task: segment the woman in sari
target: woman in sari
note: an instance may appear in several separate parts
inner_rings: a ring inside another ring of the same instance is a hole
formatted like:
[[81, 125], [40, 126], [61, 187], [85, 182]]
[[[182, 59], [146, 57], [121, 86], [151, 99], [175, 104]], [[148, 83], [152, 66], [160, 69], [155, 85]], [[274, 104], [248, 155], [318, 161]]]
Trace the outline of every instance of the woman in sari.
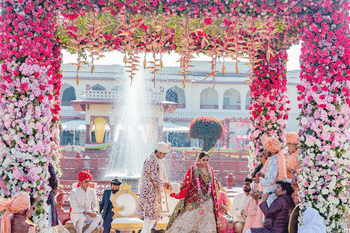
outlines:
[[218, 199], [218, 218], [217, 222], [218, 232], [223, 233], [229, 233], [227, 232], [233, 233], [233, 231], [231, 229], [230, 232], [227, 228], [227, 220], [226, 216], [230, 209], [230, 202], [227, 195], [220, 182], [216, 177], [215, 179], [216, 191]]
[[196, 162], [190, 168], [185, 176], [183, 186], [179, 194], [171, 194], [171, 196], [180, 200], [175, 208], [173, 213], [169, 220], [167, 228], [167, 233], [185, 233], [189, 232], [204, 233], [217, 233], [217, 228], [218, 210], [216, 188], [213, 169], [208, 164], [209, 160], [209, 156], [207, 152], [201, 152], [198, 157]]
[[[267, 158], [265, 154], [265, 149], [261, 148], [258, 153], [258, 159], [260, 163], [256, 168], [251, 175], [253, 179], [253, 183], [251, 185], [251, 194], [252, 198], [249, 202], [244, 212], [244, 213], [247, 217], [244, 227], [243, 232], [244, 233], [257, 224], [256, 219], [257, 218], [261, 219], [261, 227], [263, 226], [262, 223], [263, 214], [258, 205], [262, 202], [261, 199], [259, 204], [258, 202], [258, 198], [260, 194], [259, 191], [259, 178], [257, 177], [257, 173], [261, 171], [265, 173], [265, 166], [267, 159]], [[262, 189], [261, 192], [262, 194]]]

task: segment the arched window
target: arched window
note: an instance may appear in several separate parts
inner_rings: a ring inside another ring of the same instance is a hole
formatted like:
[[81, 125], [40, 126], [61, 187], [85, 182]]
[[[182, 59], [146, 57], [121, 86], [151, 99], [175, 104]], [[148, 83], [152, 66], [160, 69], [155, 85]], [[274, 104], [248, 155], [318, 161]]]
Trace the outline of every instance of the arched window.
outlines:
[[186, 107], [186, 99], [184, 90], [180, 88], [175, 86], [167, 90], [165, 100], [167, 101], [174, 102], [179, 104], [179, 109], [185, 109]]
[[203, 90], [200, 95], [200, 109], [218, 109], [218, 95], [217, 91], [212, 88], [207, 88]]
[[225, 91], [223, 97], [223, 109], [237, 110], [241, 110], [241, 100], [239, 91], [235, 89], [232, 88]]
[[62, 106], [68, 106], [72, 105], [69, 103], [73, 100], [76, 100], [76, 96], [75, 89], [74, 87], [70, 85], [65, 83], [62, 87], [62, 95], [61, 93]]
[[245, 109], [248, 110], [249, 110], [251, 97], [249, 91], [248, 91], [246, 95], [246, 102]]
[[91, 89], [95, 91], [106, 91], [106, 88], [99, 84], [97, 84], [91, 87]]

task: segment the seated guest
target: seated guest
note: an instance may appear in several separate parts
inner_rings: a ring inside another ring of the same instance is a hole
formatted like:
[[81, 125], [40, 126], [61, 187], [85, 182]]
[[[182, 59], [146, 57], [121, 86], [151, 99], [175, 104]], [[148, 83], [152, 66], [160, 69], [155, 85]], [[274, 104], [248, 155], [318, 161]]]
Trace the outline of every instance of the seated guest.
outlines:
[[102, 213], [102, 218], [104, 221], [103, 226], [104, 230], [103, 233], [109, 233], [111, 228], [111, 224], [113, 220], [114, 212], [112, 211], [113, 207], [112, 203], [114, 194], [119, 191], [119, 187], [122, 183], [116, 178], [111, 181], [111, 189], [108, 189], [104, 190], [103, 197], [99, 205], [100, 206], [100, 210]]
[[94, 189], [89, 188], [90, 182], [93, 177], [89, 173], [89, 171], [81, 171], [78, 175], [79, 184], [77, 185], [80, 186], [71, 191], [69, 199], [71, 208], [72, 209], [71, 216], [71, 220], [77, 233], [81, 233], [85, 223], [90, 224], [89, 228], [83, 233], [90, 233], [97, 228], [102, 225], [102, 219], [98, 212], [97, 196]]
[[26, 219], [30, 218], [34, 210], [35, 199], [27, 194], [29, 193], [21, 192], [17, 194], [11, 199], [7, 199], [0, 197], [0, 211], [6, 211], [1, 221], [1, 232], [12, 233], [37, 233], [37, 226]]
[[215, 185], [217, 195], [218, 205], [218, 217], [217, 221], [218, 231], [221, 233], [226, 233], [230, 230], [227, 229], [227, 221], [226, 217], [228, 212], [230, 209], [230, 203], [228, 197], [219, 180], [215, 177], [215, 181], [216, 187]]
[[252, 181], [249, 177], [244, 180], [243, 188], [243, 192], [239, 194], [234, 197], [231, 210], [231, 214], [234, 219], [234, 232], [237, 233], [242, 233], [246, 219], [246, 217], [244, 214], [244, 212], [251, 198], [252, 198], [250, 194], [251, 189], [250, 184], [251, 186]]
[[295, 206], [294, 202], [291, 196], [293, 190], [291, 184], [287, 182], [283, 181], [276, 181], [276, 188], [275, 193], [277, 197], [268, 208], [267, 200], [270, 194], [265, 192], [262, 196], [263, 202], [259, 206], [265, 216], [264, 227], [260, 228], [252, 228], [246, 232], [249, 233], [288, 233], [288, 226], [290, 215], [293, 210]]
[[316, 209], [310, 207], [306, 209], [303, 215], [303, 219], [302, 224], [298, 229], [298, 233], [326, 233], [326, 227], [323, 222], [323, 220], [319, 213]]

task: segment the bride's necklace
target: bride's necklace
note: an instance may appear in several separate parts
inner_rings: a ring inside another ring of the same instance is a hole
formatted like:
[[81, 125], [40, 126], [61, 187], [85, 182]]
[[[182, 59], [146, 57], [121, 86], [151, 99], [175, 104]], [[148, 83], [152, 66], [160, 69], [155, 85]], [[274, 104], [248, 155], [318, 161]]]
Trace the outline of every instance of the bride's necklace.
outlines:
[[[203, 207], [204, 201], [208, 199], [211, 193], [212, 185], [211, 180], [212, 182], [212, 176], [210, 172], [209, 173], [210, 169], [209, 165], [207, 165], [207, 170], [209, 174], [209, 177], [208, 190], [206, 194], [204, 194], [202, 189], [201, 188], [199, 177], [199, 173], [200, 167], [199, 169], [196, 161], [194, 164], [195, 171], [195, 175], [197, 186], [198, 194], [201, 199], [200, 200], [200, 207]], [[204, 214], [204, 210], [202, 208], [200, 211], [199, 209], [199, 214]]]

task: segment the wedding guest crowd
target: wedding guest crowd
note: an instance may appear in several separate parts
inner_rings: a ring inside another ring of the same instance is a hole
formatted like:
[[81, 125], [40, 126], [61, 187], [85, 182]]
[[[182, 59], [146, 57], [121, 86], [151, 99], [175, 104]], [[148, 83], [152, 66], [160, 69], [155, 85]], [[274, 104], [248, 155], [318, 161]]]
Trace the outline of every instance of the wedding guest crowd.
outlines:
[[[151, 233], [156, 221], [169, 215], [169, 222], [166, 229], [168, 233], [194, 232], [201, 233], [287, 233], [290, 214], [299, 202], [297, 177], [299, 173], [298, 164], [298, 133], [286, 133], [287, 146], [287, 152], [283, 155], [281, 142], [277, 138], [267, 137], [257, 156], [259, 163], [251, 174], [251, 178], [245, 178], [243, 185], [243, 192], [234, 196], [232, 203], [228, 197], [227, 192], [215, 176], [213, 168], [209, 164], [210, 155], [206, 152], [202, 151], [187, 172], [182, 183], [169, 183], [166, 174], [162, 161], [170, 150], [170, 146], [163, 142], [158, 143], [156, 149], [145, 159], [139, 183], [139, 198], [136, 210], [136, 216], [143, 220], [143, 227], [140, 233]], [[116, 178], [111, 181], [111, 189], [104, 190], [102, 199], [98, 206], [96, 191], [89, 186], [93, 176], [87, 171], [81, 171], [78, 175], [78, 184], [76, 188], [71, 190], [69, 200], [71, 209], [69, 218], [72, 222], [77, 233], [82, 233], [83, 227], [86, 223], [90, 224], [88, 228], [84, 233], [90, 233], [103, 225], [104, 233], [110, 233], [114, 214], [113, 209], [113, 198], [122, 183]], [[34, 211], [34, 198], [27, 193], [21, 192], [8, 199], [0, 198], [0, 211], [6, 211], [1, 221], [1, 233], [33, 233], [37, 231], [37, 226], [28, 220]], [[55, 201], [58, 188], [57, 178], [51, 162], [49, 168], [50, 177], [49, 184], [52, 189], [49, 195], [47, 203], [49, 207], [49, 226], [47, 232], [52, 232], [52, 227], [59, 225]], [[327, 232], [322, 220], [316, 209], [308, 208], [302, 216], [303, 221], [297, 232], [303, 233], [310, 232]], [[171, 192], [170, 196], [179, 200], [173, 212], [169, 210], [166, 192]], [[233, 216], [233, 229], [226, 220]]]

